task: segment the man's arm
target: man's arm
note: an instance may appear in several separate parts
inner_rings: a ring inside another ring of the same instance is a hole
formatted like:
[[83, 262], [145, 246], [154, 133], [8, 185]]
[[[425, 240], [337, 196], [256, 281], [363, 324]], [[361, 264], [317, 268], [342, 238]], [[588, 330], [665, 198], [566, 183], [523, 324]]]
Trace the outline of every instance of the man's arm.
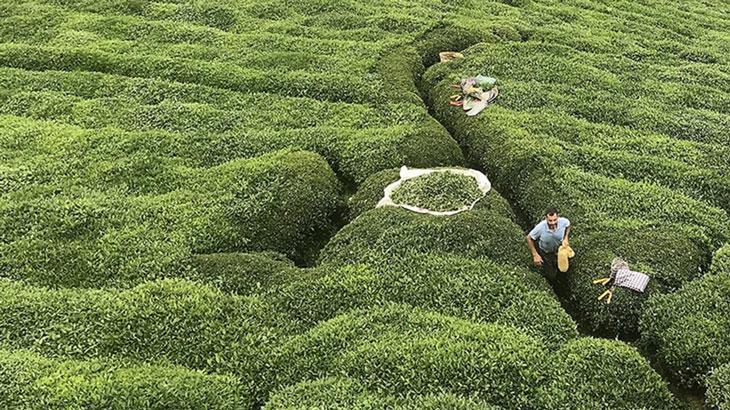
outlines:
[[542, 258], [537, 251], [536, 247], [535, 242], [530, 235], [529, 233], [527, 236], [526, 234], [526, 238], [528, 245], [528, 247], [532, 255], [533, 259], [533, 263], [537, 266], [541, 266], [542, 262], [543, 262]]
[[572, 225], [568, 225], [565, 229], [564, 236], [562, 242], [563, 245], [568, 246], [569, 244], [569, 236], [571, 229]]

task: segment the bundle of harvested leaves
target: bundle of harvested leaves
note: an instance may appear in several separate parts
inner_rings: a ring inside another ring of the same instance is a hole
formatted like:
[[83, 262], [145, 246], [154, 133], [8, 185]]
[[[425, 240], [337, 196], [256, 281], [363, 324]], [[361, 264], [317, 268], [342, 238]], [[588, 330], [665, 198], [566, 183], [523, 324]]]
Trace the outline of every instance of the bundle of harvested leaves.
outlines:
[[453, 211], [470, 205], [483, 195], [474, 178], [449, 171], [440, 171], [431, 173], [411, 179], [405, 180], [400, 187], [393, 192], [392, 200], [396, 203], [419, 207], [439, 212]]

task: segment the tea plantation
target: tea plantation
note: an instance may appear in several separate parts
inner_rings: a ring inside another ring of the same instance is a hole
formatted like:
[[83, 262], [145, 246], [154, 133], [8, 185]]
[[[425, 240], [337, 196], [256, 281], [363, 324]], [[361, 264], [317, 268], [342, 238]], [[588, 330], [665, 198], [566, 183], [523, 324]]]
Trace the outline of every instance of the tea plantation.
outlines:
[[[0, 409], [661, 409], [730, 409], [730, 6], [725, 0], [411, 0], [17, 0], [0, 2]], [[493, 188], [469, 210], [445, 218], [376, 205], [403, 167], [469, 167], [485, 172]], [[524, 236], [552, 205], [572, 221], [570, 270], [551, 283], [534, 270]], [[476, 117], [449, 103], [454, 83], [480, 74], [496, 78], [500, 97]], [[592, 280], [608, 276], [615, 256], [651, 278], [643, 293], [616, 286], [610, 303], [598, 299], [604, 288]], [[440, 63], [441, 51], [458, 51], [464, 57]]]

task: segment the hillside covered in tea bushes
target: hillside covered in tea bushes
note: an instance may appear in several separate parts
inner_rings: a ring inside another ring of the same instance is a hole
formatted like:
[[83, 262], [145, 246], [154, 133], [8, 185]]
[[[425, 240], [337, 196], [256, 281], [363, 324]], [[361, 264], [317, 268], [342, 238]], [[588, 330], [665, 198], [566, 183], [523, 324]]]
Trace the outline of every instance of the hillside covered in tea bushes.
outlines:
[[[0, 408], [198, 409], [385, 408], [410, 409], [615, 409], [730, 408], [730, 6], [726, 1], [382, 0], [18, 0], [0, 3]], [[493, 187], [471, 210], [443, 218], [395, 207], [375, 207], [402, 167], [468, 167], [484, 171]], [[552, 205], [573, 222], [571, 270], [551, 284], [534, 270], [524, 236]], [[500, 97], [475, 118], [448, 104], [453, 83], [480, 74], [496, 78]], [[608, 275], [616, 255], [651, 278], [644, 294], [617, 287], [610, 304], [596, 298], [605, 289], [591, 281]], [[439, 63], [440, 51], [459, 51], [464, 58]]]

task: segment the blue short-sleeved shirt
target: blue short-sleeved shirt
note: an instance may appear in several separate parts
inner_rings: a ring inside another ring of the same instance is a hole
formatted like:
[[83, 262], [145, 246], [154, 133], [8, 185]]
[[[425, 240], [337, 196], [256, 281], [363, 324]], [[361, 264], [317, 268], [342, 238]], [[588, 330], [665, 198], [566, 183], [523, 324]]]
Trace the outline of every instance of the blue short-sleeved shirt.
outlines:
[[546, 220], [543, 220], [539, 223], [530, 231], [529, 236], [539, 244], [540, 249], [546, 253], [556, 253], [562, 242], [565, 233], [565, 229], [570, 226], [570, 222], [567, 218], [559, 217], [557, 222], [557, 226], [555, 230], [549, 230]]

